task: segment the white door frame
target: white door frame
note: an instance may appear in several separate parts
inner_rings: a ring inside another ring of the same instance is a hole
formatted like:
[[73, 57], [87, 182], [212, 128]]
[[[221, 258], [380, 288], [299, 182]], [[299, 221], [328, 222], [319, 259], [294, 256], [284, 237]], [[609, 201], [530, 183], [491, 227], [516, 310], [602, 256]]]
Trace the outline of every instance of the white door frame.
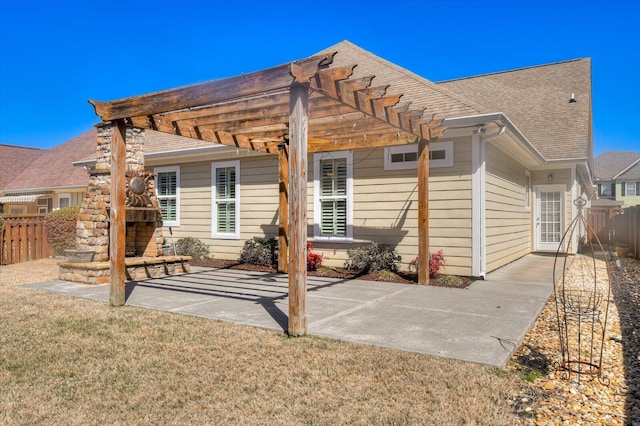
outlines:
[[[534, 212], [533, 216], [534, 224], [534, 251], [540, 251], [555, 252], [558, 248], [558, 243], [545, 243], [541, 242], [540, 233], [541, 228], [540, 223], [540, 202], [541, 202], [539, 194], [541, 191], [550, 192], [560, 192], [561, 196], [560, 209], [560, 240], [565, 233], [566, 215], [565, 211], [566, 209], [566, 184], [547, 184], [545, 185], [534, 185]], [[565, 250], [567, 242], [563, 240], [563, 246], [561, 250]]]

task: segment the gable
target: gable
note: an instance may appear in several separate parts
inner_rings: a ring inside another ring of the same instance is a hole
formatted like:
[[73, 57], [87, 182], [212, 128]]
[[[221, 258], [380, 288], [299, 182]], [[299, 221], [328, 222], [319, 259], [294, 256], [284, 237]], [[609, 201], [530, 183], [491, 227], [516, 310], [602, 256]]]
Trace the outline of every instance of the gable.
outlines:
[[594, 174], [596, 178], [600, 180], [613, 179], [622, 172], [631, 166], [640, 159], [640, 153], [631, 151], [623, 151], [613, 150], [604, 152], [597, 156], [594, 160]]
[[637, 160], [635, 164], [629, 168], [624, 172], [617, 176], [616, 180], [629, 181], [640, 181], [640, 160]]

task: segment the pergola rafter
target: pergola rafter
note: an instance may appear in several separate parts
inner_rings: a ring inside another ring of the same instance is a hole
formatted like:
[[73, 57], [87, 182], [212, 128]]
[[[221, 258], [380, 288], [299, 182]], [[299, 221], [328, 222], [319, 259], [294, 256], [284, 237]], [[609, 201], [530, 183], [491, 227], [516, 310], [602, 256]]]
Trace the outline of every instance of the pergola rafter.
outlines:
[[[128, 125], [202, 140], [243, 149], [279, 155], [280, 175], [280, 198], [279, 202], [280, 232], [279, 246], [281, 262], [278, 269], [289, 273], [290, 310], [289, 315], [289, 334], [297, 335], [306, 333], [305, 295], [306, 291], [306, 256], [301, 256], [306, 250], [306, 192], [307, 172], [306, 157], [308, 153], [378, 147], [419, 143], [419, 171], [418, 175], [419, 211], [419, 283], [428, 283], [428, 141], [439, 137], [443, 130], [441, 122], [426, 115], [424, 110], [410, 108], [411, 102], [401, 100], [401, 94], [387, 94], [390, 84], [374, 85], [375, 76], [353, 77], [356, 65], [331, 67], [335, 52], [240, 76], [108, 102], [89, 101], [102, 120], [114, 122], [115, 150], [113, 169], [116, 177], [125, 168], [121, 143], [123, 125]], [[111, 304], [124, 304], [124, 283], [118, 270], [124, 268], [124, 256], [118, 251], [114, 251], [111, 259], [113, 271], [110, 285], [123, 291], [112, 291]], [[111, 245], [124, 244], [124, 226], [112, 228]], [[122, 179], [112, 180], [112, 193], [124, 191]], [[124, 220], [122, 213], [116, 218], [112, 217], [111, 222]], [[122, 207], [109, 209], [115, 213], [123, 211]], [[122, 198], [114, 197], [119, 204]]]

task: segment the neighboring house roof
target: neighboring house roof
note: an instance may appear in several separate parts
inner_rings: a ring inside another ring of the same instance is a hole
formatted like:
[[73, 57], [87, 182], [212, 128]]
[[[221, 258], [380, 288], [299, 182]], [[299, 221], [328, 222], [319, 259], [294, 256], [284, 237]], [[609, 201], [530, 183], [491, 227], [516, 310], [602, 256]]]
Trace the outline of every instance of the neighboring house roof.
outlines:
[[10, 182], [37, 159], [45, 151], [41, 149], [0, 144], [0, 191], [4, 190], [9, 183]]
[[615, 150], [603, 152], [594, 159], [594, 175], [597, 180], [612, 180], [640, 161], [640, 153], [631, 151], [621, 151]]
[[73, 162], [96, 152], [97, 140], [97, 134], [95, 128], [81, 135], [51, 149], [45, 150], [20, 173], [7, 184], [5, 191], [16, 192], [58, 188], [87, 186], [88, 181], [88, 173], [82, 168], [72, 166]]
[[445, 87], [434, 83], [425, 78], [373, 54], [350, 42], [345, 40], [321, 51], [311, 56], [338, 51], [333, 60], [332, 66], [347, 66], [357, 64], [353, 72], [354, 77], [375, 76], [371, 84], [373, 87], [390, 84], [387, 95], [402, 94], [401, 102], [411, 101], [411, 109], [425, 108], [425, 116], [435, 115], [434, 119], [441, 119], [451, 117], [474, 115], [489, 112], [482, 106], [457, 92], [452, 91]]
[[[576, 159], [589, 159], [591, 155], [591, 60], [586, 58], [472, 77], [440, 82], [439, 86], [461, 93], [494, 112], [503, 112], [508, 117], [547, 160]], [[569, 102], [573, 93], [577, 102]]]
[[632, 165], [616, 176], [617, 179], [632, 180], [640, 181], [640, 158]]

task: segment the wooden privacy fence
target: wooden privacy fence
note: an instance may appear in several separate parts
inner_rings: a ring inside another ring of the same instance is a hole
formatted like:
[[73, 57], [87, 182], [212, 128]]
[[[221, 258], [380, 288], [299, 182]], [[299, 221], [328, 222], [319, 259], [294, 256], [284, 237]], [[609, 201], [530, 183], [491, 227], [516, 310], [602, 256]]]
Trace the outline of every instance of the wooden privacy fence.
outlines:
[[624, 209], [613, 218], [613, 227], [616, 244], [624, 244], [628, 245], [630, 255], [632, 253], [635, 258], [640, 258], [640, 205], [635, 205]]
[[0, 215], [1, 220], [0, 227], [0, 265], [6, 265], [31, 260], [36, 260], [52, 256], [55, 253], [48, 243], [46, 237], [44, 221], [45, 214], [33, 214], [29, 215]]
[[589, 227], [587, 237], [587, 241], [593, 241], [596, 234], [601, 243], [613, 246], [620, 245], [627, 245], [630, 253], [633, 253], [634, 257], [640, 258], [640, 205], [623, 209], [617, 208], [591, 208], [587, 210], [587, 220]]
[[617, 213], [621, 212], [621, 208], [597, 207], [587, 208], [586, 218], [589, 226], [587, 228], [587, 241], [592, 242], [594, 241], [594, 236], [597, 236], [598, 240], [603, 244], [609, 244], [614, 242], [614, 231], [612, 222]]

